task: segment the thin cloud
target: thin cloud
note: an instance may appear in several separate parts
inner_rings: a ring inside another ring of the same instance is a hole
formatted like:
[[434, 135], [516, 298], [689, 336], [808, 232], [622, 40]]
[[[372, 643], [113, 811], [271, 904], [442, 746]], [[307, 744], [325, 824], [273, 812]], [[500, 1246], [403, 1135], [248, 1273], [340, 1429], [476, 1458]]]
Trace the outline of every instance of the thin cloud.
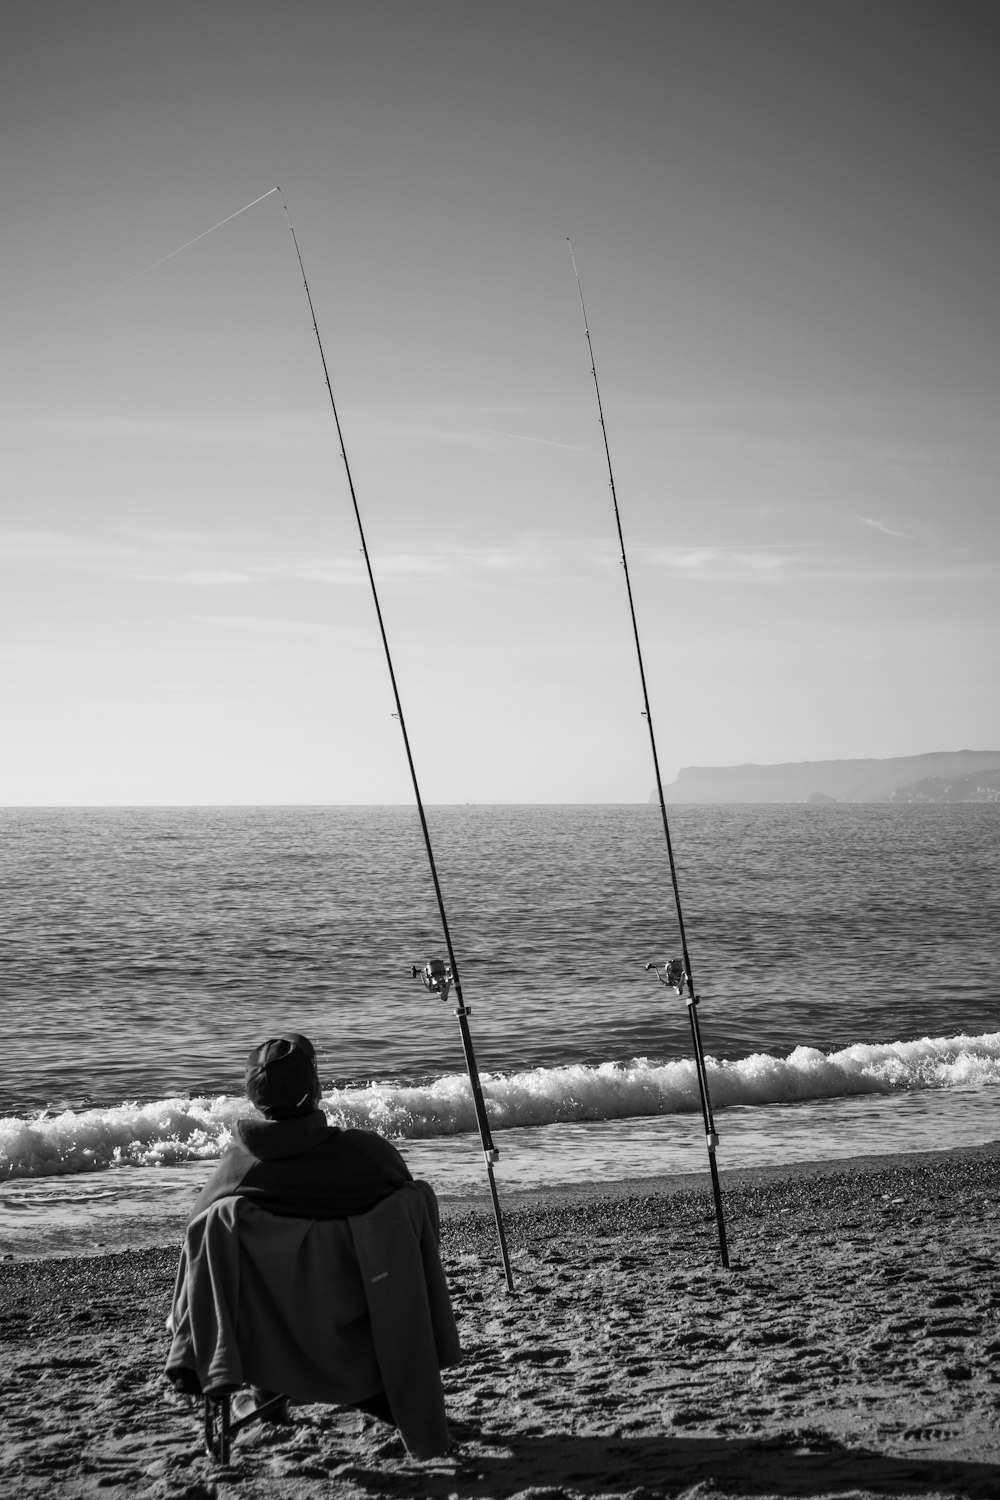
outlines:
[[[337, 553], [273, 548], [265, 535], [227, 540], [214, 535], [185, 532], [118, 532], [100, 539], [65, 532], [0, 532], [0, 562], [32, 563], [41, 568], [99, 573], [133, 581], [206, 588], [239, 587], [289, 581], [322, 585], [367, 585], [367, 574], [359, 548]], [[548, 573], [558, 561], [556, 553], [529, 539], [510, 546], [453, 547], [383, 553], [372, 560], [376, 581], [451, 580], [474, 574], [491, 577]]]
[[779, 547], [732, 547], [705, 546], [644, 549], [638, 555], [654, 565], [665, 569], [680, 577], [706, 582], [760, 581], [769, 582], [786, 577], [799, 569], [801, 549], [795, 546]]
[[18, 562], [32, 561], [57, 565], [84, 567], [106, 564], [113, 554], [119, 561], [134, 550], [122, 544], [111, 544], [75, 534], [43, 531], [11, 531], [0, 534], [0, 561], [9, 560]]
[[314, 621], [263, 615], [223, 615], [213, 613], [188, 615], [190, 623], [229, 633], [243, 634], [256, 632], [268, 635], [278, 634], [308, 637], [326, 637], [345, 634], [342, 628], [325, 621]]
[[453, 426], [431, 421], [418, 422], [405, 419], [391, 428], [395, 435], [408, 441], [418, 441], [439, 446], [445, 446], [492, 452], [513, 442], [544, 446], [566, 451], [595, 455], [600, 451], [595, 447], [588, 447], [501, 429], [467, 426], [458, 421]]
[[[256, 413], [252, 417], [202, 421], [149, 415], [126, 417], [116, 415], [13, 417], [3, 419], [4, 428], [16, 439], [43, 442], [66, 440], [95, 443], [154, 443], [193, 447], [232, 448], [293, 448], [321, 451], [334, 445], [334, 431], [328, 412], [308, 410], [280, 414]], [[493, 425], [494, 421], [538, 420], [539, 411], [472, 408], [432, 409], [424, 411], [342, 407], [340, 413], [349, 441], [428, 445], [494, 453], [517, 443], [597, 456], [601, 450], [595, 445], [582, 445]]]
[[491, 429], [475, 429], [484, 435], [492, 438], [497, 437], [507, 440], [536, 444], [568, 451], [589, 454], [597, 454], [600, 450], [596, 447], [589, 447], [536, 437], [525, 434]]
[[297, 447], [330, 445], [329, 423], [310, 413], [289, 413], [282, 415], [260, 415], [250, 419], [204, 422], [178, 420], [153, 416], [125, 418], [117, 416], [14, 418], [7, 425], [16, 433], [38, 440], [69, 439], [105, 443], [151, 442], [214, 447]]
[[703, 584], [744, 584], [777, 585], [867, 583], [890, 584], [925, 584], [993, 579], [1000, 573], [1000, 566], [990, 561], [938, 558], [933, 561], [887, 567], [848, 553], [844, 548], [822, 548], [794, 544], [786, 546], [763, 546], [759, 548], [706, 546], [702, 547], [638, 548], [633, 551], [636, 562], [645, 562], [682, 580]]
[[917, 539], [912, 534], [893, 529], [878, 519], [871, 517], [860, 517], [862, 524], [884, 535], [899, 539], [913, 540]]
[[597, 455], [601, 450], [595, 445], [583, 445], [525, 431], [524, 427], [565, 429], [567, 421], [577, 422], [573, 408], [548, 405], [528, 406], [516, 405], [446, 405], [422, 408], [354, 408], [348, 416], [355, 433], [386, 440], [489, 451], [495, 451], [513, 443], [523, 443], [590, 455]]
[[[0, 532], [0, 562], [44, 572], [78, 571], [145, 584], [215, 590], [286, 584], [366, 588], [369, 582], [360, 549], [330, 552], [273, 548], [265, 534], [232, 538], [183, 532], [117, 533], [96, 538], [63, 532]], [[630, 566], [649, 566], [675, 579], [700, 584], [779, 586], [807, 583], [879, 582], [898, 583], [971, 581], [996, 578], [1000, 565], [976, 555], [944, 556], [888, 567], [840, 547], [818, 547], [808, 544], [765, 544], [758, 546], [633, 546], [629, 552]], [[371, 560], [377, 586], [481, 582], [579, 580], [618, 567], [619, 553], [609, 538], [521, 536], [506, 545], [450, 546], [381, 552]]]

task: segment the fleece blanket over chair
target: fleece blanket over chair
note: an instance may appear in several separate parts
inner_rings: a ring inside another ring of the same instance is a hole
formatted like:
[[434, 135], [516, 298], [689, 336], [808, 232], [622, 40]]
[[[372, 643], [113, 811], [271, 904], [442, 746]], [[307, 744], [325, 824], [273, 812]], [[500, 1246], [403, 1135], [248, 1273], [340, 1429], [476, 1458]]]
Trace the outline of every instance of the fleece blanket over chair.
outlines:
[[427, 1183], [404, 1184], [366, 1214], [344, 1220], [295, 1220], [272, 1214], [237, 1196], [220, 1199], [190, 1223], [178, 1267], [170, 1325], [173, 1336], [167, 1363], [168, 1377], [191, 1372], [204, 1393], [252, 1384], [306, 1403], [353, 1404], [384, 1391], [408, 1453], [415, 1457], [434, 1457], [446, 1451], [449, 1443], [440, 1370], [461, 1358], [460, 1342], [438, 1250], [439, 1226], [435, 1195]]

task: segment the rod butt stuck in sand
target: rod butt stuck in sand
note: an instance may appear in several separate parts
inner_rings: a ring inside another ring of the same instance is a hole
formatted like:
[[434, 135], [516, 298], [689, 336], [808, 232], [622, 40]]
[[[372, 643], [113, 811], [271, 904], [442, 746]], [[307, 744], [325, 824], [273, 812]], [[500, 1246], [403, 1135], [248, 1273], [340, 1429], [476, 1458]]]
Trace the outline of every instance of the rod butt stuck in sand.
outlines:
[[654, 970], [660, 980], [685, 998], [690, 1022], [693, 1051], [700, 1096], [722, 1265], [729, 1268], [728, 1246], [716, 1157], [718, 1137], [712, 1112], [706, 1067], [697, 1013], [698, 997], [695, 990], [683, 916], [678, 877], [666, 807], [631, 580], [595, 358], [581, 282], [571, 243], [567, 241], [578, 291], [595, 392], [627, 596], [648, 732], [683, 959], [667, 961], [665, 979], [655, 964], [647, 963], [644, 968]]
[[470, 1012], [465, 1005], [459, 980], [453, 964], [446, 964], [442, 959], [432, 959], [422, 966], [412, 965], [411, 976], [420, 979], [427, 990], [446, 1001], [450, 990], [454, 985], [456, 1005], [454, 1013], [458, 1020], [482, 1146], [496, 1229], [508, 1291], [514, 1290], [508, 1250], [493, 1166], [500, 1156], [493, 1142], [467, 1018]]
[[469, 1012], [463, 1001], [457, 962], [398, 686], [362, 519], [314, 306], [297, 238], [283, 193], [277, 189], [293, 243], [312, 322], [337, 435], [395, 704], [395, 712], [400, 728], [449, 961], [430, 960], [422, 969], [414, 964], [411, 977], [421, 976], [427, 989], [446, 998], [450, 989], [454, 987], [457, 1006], [455, 1013], [459, 1023], [477, 1122], [482, 1143], [502, 1265], [508, 1292], [514, 1292], [514, 1283], [493, 1167], [499, 1153], [492, 1139], [467, 1019]]

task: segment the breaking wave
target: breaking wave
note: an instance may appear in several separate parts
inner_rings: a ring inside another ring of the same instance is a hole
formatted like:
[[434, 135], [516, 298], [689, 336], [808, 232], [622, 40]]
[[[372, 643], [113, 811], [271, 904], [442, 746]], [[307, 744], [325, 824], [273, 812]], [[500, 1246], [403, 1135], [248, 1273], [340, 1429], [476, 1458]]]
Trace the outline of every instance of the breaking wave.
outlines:
[[[219, 1096], [169, 1099], [0, 1119], [0, 1180], [74, 1174], [121, 1166], [166, 1166], [218, 1157], [231, 1139], [236, 1123], [254, 1112], [245, 1097]], [[1000, 1032], [996, 1033], [877, 1044], [859, 1043], [831, 1053], [800, 1045], [784, 1058], [759, 1053], [732, 1061], [706, 1060], [713, 1108], [717, 1109], [918, 1090], [1000, 1084]], [[637, 1058], [630, 1061], [543, 1067], [513, 1073], [481, 1075], [490, 1121], [494, 1129], [691, 1112], [700, 1109], [696, 1071], [692, 1060], [658, 1062]], [[322, 1105], [334, 1125], [372, 1129], [395, 1139], [423, 1139], [476, 1131], [476, 1121], [467, 1076], [448, 1073], [421, 1087], [384, 1082], [326, 1092]]]

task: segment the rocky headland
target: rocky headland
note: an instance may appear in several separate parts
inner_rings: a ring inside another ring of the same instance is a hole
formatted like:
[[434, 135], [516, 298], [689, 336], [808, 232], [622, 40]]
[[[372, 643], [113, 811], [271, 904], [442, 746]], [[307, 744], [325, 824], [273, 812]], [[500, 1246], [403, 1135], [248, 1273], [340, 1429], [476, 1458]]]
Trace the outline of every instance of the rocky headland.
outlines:
[[711, 767], [695, 766], [682, 768], [674, 782], [663, 789], [667, 803], [867, 803], [1000, 802], [1000, 750], [958, 750], [882, 759], [850, 759]]

